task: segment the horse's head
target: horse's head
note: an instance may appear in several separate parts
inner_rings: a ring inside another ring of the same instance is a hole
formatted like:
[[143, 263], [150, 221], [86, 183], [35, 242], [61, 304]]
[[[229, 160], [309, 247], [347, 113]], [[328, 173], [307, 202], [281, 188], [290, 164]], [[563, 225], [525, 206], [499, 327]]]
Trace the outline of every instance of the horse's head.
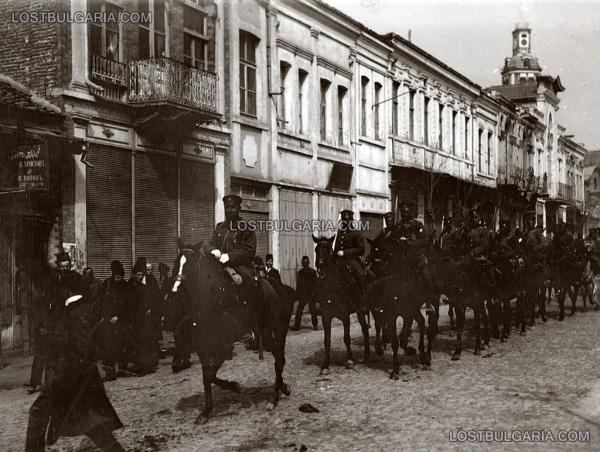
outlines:
[[191, 273], [192, 269], [197, 265], [200, 255], [199, 251], [196, 247], [186, 246], [181, 239], [178, 239], [177, 245], [178, 247], [178, 254], [173, 267], [173, 282], [171, 288], [171, 293], [177, 293]]
[[333, 250], [333, 243], [335, 236], [328, 238], [322, 236], [317, 238], [317, 237], [313, 235], [313, 240], [316, 245], [315, 247], [316, 265], [318, 269], [321, 268], [329, 262], [331, 261], [334, 255]]

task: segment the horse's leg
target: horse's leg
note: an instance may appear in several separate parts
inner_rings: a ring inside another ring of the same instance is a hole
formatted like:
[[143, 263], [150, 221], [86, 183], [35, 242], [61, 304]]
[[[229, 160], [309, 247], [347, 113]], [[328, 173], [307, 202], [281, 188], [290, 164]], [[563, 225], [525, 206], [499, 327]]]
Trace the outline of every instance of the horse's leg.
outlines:
[[503, 330], [502, 332], [501, 343], [509, 338], [511, 325], [511, 314], [510, 295], [507, 295], [503, 302]]
[[546, 310], [546, 287], [544, 287], [541, 292], [540, 294], [539, 301], [540, 305], [539, 306], [539, 311], [542, 321], [545, 322], [547, 321]]
[[322, 375], [326, 375], [329, 373], [330, 359], [331, 335], [331, 327], [332, 319], [329, 313], [323, 313], [322, 317], [322, 321], [324, 334], [324, 348], [325, 346], [324, 355], [324, 359], [322, 364], [320, 374]]
[[260, 361], [264, 360], [264, 350], [263, 337], [263, 333], [262, 329], [258, 332], [257, 337], [258, 335], [258, 356]]
[[494, 338], [499, 339], [500, 337], [499, 323], [499, 319], [501, 314], [501, 304], [499, 298], [497, 299], [491, 299], [487, 304], [489, 313], [489, 317], [491, 322], [491, 331]]
[[[436, 313], [428, 314], [427, 342], [426, 362], [424, 367], [429, 369], [431, 366], [431, 356], [433, 341], [436, 336], [437, 332], [437, 317]], [[432, 321], [431, 317], [435, 317]]]
[[571, 287], [570, 287], [571, 305], [572, 303], [571, 311], [570, 315], [572, 316], [575, 315], [576, 309], [576, 302], [578, 297], [579, 289], [579, 285], [575, 285]]
[[419, 327], [419, 345], [418, 343], [419, 356], [421, 365], [427, 365], [427, 358], [426, 360], [424, 341], [426, 329], [425, 320], [421, 312], [419, 310], [415, 317], [415, 321], [416, 320]]
[[450, 335], [452, 335], [452, 332], [456, 330], [455, 314], [455, 310], [453, 306], [454, 305], [449, 305], [448, 310], [448, 314], [450, 322]]
[[364, 340], [364, 363], [369, 362], [370, 356], [370, 344], [369, 325], [367, 320], [365, 317], [369, 318], [369, 313], [367, 310], [366, 315], [361, 312], [357, 312], [358, 321], [359, 321], [361, 328]]
[[564, 289], [561, 286], [558, 290], [558, 294], [559, 312], [559, 321], [563, 321], [564, 319], [564, 307], [566, 294]]
[[456, 316], [456, 347], [454, 352], [452, 356], [452, 360], [459, 360], [461, 355], [462, 347], [462, 334], [464, 326], [465, 308], [466, 307], [462, 307], [462, 306], [455, 310]]
[[486, 308], [484, 307], [482, 308], [473, 308], [474, 314], [475, 343], [474, 355], [480, 355], [481, 345], [481, 325], [480, 327], [481, 310]]
[[412, 331], [412, 319], [403, 319], [403, 323], [402, 328], [400, 333], [399, 342], [400, 347], [403, 349], [406, 356], [413, 356], [416, 354], [416, 350], [413, 346], [408, 346], [408, 339], [410, 335], [411, 337]]
[[346, 360], [345, 365], [346, 369], [351, 369], [354, 364], [352, 352], [351, 347], [350, 324], [350, 313], [342, 320], [344, 332], [344, 336], [343, 340], [346, 347]]
[[271, 399], [267, 404], [267, 410], [273, 410], [277, 404], [280, 398], [280, 392], [289, 396], [290, 392], [290, 387], [283, 381], [283, 371], [285, 364], [285, 344], [289, 320], [288, 316], [281, 321], [281, 325], [277, 325], [273, 331], [274, 335], [274, 340], [272, 352], [275, 362], [274, 364], [276, 376]]
[[488, 346], [489, 348], [490, 340], [490, 327], [488, 314], [485, 309], [482, 309], [481, 316], [481, 321], [483, 328], [483, 344], [482, 349], [485, 350]]
[[376, 316], [374, 314], [375, 332], [375, 351], [378, 356], [383, 356], [382, 335], [382, 323], [383, 321], [380, 314]]
[[389, 315], [388, 320], [388, 324], [389, 332], [391, 339], [391, 343], [393, 354], [393, 367], [392, 371], [390, 375], [390, 379], [395, 380], [399, 380], [399, 360], [398, 355], [399, 343], [398, 339], [396, 322], [397, 320], [393, 315]]
[[215, 382], [217, 370], [214, 366], [208, 364], [202, 363], [202, 368], [204, 391], [204, 400], [205, 398], [204, 406], [201, 412], [198, 416], [195, 421], [196, 424], [205, 424], [209, 421], [209, 416], [213, 409], [212, 390], [212, 383]]

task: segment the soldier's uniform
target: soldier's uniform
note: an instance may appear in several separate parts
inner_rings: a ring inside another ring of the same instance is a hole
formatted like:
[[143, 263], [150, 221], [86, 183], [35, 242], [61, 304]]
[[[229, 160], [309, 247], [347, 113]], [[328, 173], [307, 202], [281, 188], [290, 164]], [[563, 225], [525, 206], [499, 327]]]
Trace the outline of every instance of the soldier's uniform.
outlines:
[[[251, 282], [253, 276], [252, 265], [252, 261], [256, 253], [256, 235], [245, 220], [238, 216], [238, 217], [221, 222], [217, 224], [211, 239], [204, 247], [204, 252], [207, 256], [215, 250], [219, 250], [221, 254], [227, 254], [229, 259], [225, 264], [233, 267], [242, 277], [243, 284]], [[241, 198], [234, 195], [228, 195], [223, 198], [224, 204], [232, 204], [241, 205]]]
[[500, 258], [509, 259], [513, 257], [517, 254], [517, 249], [518, 241], [516, 231], [511, 229], [510, 224], [508, 220], [501, 220], [500, 226], [494, 237], [495, 252]]
[[384, 217], [386, 224], [382, 229], [378, 236], [377, 236], [375, 240], [376, 242], [386, 240], [398, 240], [398, 233], [399, 229], [395, 222], [394, 214], [391, 212], [384, 213]]
[[458, 230], [454, 225], [451, 217], [447, 217], [444, 223], [444, 227], [442, 231], [438, 242], [438, 246], [444, 256], [450, 258], [457, 256], [459, 252], [460, 240], [460, 234]]
[[[334, 253], [346, 263], [354, 280], [359, 287], [361, 298], [365, 291], [366, 280], [364, 266], [360, 257], [365, 253], [365, 240], [361, 232], [351, 225], [353, 225], [353, 212], [349, 210], [344, 210], [341, 212], [342, 218], [342, 227], [337, 231], [335, 239]], [[342, 256], [339, 255], [341, 251]]]

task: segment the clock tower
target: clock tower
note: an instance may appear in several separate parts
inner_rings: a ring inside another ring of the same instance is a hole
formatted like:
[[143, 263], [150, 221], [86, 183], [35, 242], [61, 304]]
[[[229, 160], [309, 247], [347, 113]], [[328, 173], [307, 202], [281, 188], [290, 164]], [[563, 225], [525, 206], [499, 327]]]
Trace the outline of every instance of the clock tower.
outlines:
[[512, 57], [507, 57], [502, 71], [502, 85], [511, 85], [535, 82], [541, 73], [542, 70], [537, 58], [531, 52], [531, 29], [528, 23], [517, 23], [512, 33], [512, 50], [513, 54]]

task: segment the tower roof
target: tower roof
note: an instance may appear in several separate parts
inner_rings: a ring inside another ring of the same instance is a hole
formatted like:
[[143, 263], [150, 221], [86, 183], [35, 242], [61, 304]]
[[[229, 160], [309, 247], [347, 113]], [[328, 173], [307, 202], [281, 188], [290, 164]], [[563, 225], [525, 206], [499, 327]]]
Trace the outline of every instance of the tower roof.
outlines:
[[537, 71], [541, 73], [542, 69], [536, 56], [535, 56], [530, 53], [519, 52], [512, 56], [505, 59], [505, 64], [501, 74], [503, 74], [509, 71], [516, 70], [522, 70]]

